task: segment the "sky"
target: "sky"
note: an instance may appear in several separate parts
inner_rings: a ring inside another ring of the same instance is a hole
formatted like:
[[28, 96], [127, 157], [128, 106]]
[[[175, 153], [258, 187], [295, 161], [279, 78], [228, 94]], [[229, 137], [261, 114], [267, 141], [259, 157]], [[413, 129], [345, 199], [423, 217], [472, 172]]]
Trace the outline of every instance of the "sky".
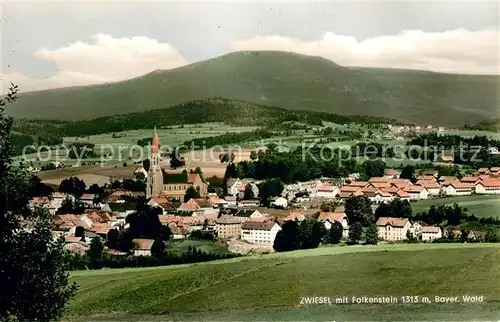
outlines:
[[15, 82], [24, 91], [110, 82], [136, 77], [158, 69], [171, 69], [239, 50], [279, 50], [323, 57], [345, 66], [405, 68], [454, 73], [499, 75], [499, 5], [497, 1], [327, 1], [278, 2], [258, 1], [158, 1], [154, 2], [106, 1], [7, 1], [1, 3], [1, 89], [4, 93], [10, 82]]

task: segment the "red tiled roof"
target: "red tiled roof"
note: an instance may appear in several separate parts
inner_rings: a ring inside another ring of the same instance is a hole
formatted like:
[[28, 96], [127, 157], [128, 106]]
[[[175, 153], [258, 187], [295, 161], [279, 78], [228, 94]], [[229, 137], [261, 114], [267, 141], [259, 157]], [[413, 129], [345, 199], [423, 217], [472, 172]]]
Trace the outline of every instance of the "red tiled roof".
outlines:
[[494, 172], [499, 172], [500, 171], [500, 167], [493, 167], [489, 169], [491, 170], [489, 171]]
[[222, 216], [216, 220], [216, 224], [240, 224], [245, 221], [240, 217], [236, 217], [228, 215], [224, 215]]
[[423, 226], [421, 229], [422, 233], [437, 233], [441, 231], [441, 228], [436, 226]]
[[354, 192], [360, 190], [360, 188], [359, 187], [355, 187], [347, 185], [348, 186], [345, 186], [341, 187], [340, 191], [343, 192]]
[[324, 221], [328, 220], [332, 222], [335, 221], [342, 222], [342, 219], [347, 217], [346, 216], [344, 212], [321, 212], [318, 218], [318, 220], [320, 220]]
[[401, 189], [395, 186], [391, 186], [393, 187], [386, 188], [382, 188], [379, 190], [390, 193], [391, 194], [393, 194], [400, 190]]
[[408, 198], [409, 196], [409, 195], [406, 191], [400, 190], [397, 193], [396, 191], [396, 195], [401, 198]]
[[179, 206], [178, 210], [181, 211], [195, 211], [201, 208], [199, 206], [197, 203], [193, 202], [192, 203], [186, 202], [188, 203], [183, 203]]
[[475, 185], [481, 185], [485, 187], [500, 187], [500, 180], [496, 180], [490, 179], [491, 180], [487, 180], [479, 182]]
[[472, 190], [473, 185], [472, 183], [456, 181], [450, 183], [451, 186], [457, 189], [464, 189], [471, 188]]
[[457, 177], [453, 176], [440, 176], [438, 180], [438, 181], [442, 182], [440, 181], [453, 181], [458, 180]]
[[376, 188], [387, 188], [391, 187], [391, 183], [387, 182], [381, 183], [383, 182], [375, 182], [371, 183], [372, 186]]
[[410, 186], [404, 189], [405, 192], [410, 193], [418, 193], [422, 192], [425, 188], [426, 187], [415, 185], [411, 186]]
[[369, 185], [369, 182], [365, 181], [354, 181], [350, 183], [349, 186], [354, 187], [359, 187], [363, 188]]
[[386, 182], [390, 182], [391, 178], [376, 177], [372, 177], [369, 181], [370, 183], [377, 182], [381, 183]]
[[479, 178], [478, 176], [466, 176], [464, 177], [459, 181], [464, 182], [475, 182], [480, 179]]
[[319, 185], [317, 190], [320, 191], [334, 191], [335, 189], [336, 188], [332, 186], [327, 184], [322, 184], [320, 185]]
[[298, 212], [290, 212], [290, 214], [282, 219], [285, 221], [291, 220], [295, 220], [299, 217], [304, 216], [302, 213]]
[[363, 189], [362, 187], [361, 192], [366, 193], [373, 193], [377, 191], [378, 189], [378, 188], [373, 186], [369, 186], [364, 188]]
[[395, 227], [404, 227], [408, 221], [408, 219], [406, 218], [399, 218], [385, 217], [381, 217], [377, 220], [376, 225], [379, 226], [384, 226], [389, 225]]
[[76, 243], [81, 241], [82, 237], [70, 236], [63, 236], [65, 242], [70, 243]]
[[342, 191], [338, 193], [338, 196], [341, 198], [347, 198], [351, 196], [352, 194], [352, 192], [348, 192]]
[[415, 184], [420, 185], [428, 189], [436, 188], [440, 188], [441, 186], [435, 181], [430, 180], [426, 181], [425, 180], [421, 180]]
[[384, 173], [387, 175], [399, 175], [400, 173], [394, 169], [390, 168], [391, 169], [385, 169]]
[[271, 230], [274, 226], [277, 223], [273, 222], [259, 222], [251, 221], [247, 221], [242, 225], [242, 229], [249, 230]]
[[380, 190], [376, 192], [378, 194], [383, 197], [391, 197], [392, 195], [391, 193], [384, 191]]
[[417, 180], [436, 180], [436, 178], [434, 176], [430, 175], [419, 175], [417, 178]]
[[137, 249], [141, 249], [150, 250], [152, 245], [153, 245], [154, 241], [153, 239], [143, 239], [137, 238], [139, 239], [133, 239], [132, 241], [135, 247], [133, 248]]

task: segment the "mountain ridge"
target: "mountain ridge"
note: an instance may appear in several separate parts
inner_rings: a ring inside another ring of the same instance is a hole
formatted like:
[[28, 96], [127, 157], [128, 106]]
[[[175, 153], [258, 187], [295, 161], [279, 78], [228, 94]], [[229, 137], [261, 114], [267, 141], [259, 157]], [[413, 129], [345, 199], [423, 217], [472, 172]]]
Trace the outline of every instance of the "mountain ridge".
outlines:
[[157, 70], [135, 78], [118, 82], [76, 87], [68, 87], [21, 94], [18, 102], [6, 111], [9, 115], [20, 118], [79, 120], [166, 108], [188, 101], [219, 97], [281, 107], [292, 110], [305, 110], [350, 115], [380, 116], [405, 122], [460, 126], [468, 122], [482, 121], [500, 115], [500, 96], [497, 91], [500, 77], [488, 76], [445, 74], [432, 72], [354, 67], [344, 67], [324, 58], [291, 53], [267, 51], [247, 51], [231, 53], [171, 70]]

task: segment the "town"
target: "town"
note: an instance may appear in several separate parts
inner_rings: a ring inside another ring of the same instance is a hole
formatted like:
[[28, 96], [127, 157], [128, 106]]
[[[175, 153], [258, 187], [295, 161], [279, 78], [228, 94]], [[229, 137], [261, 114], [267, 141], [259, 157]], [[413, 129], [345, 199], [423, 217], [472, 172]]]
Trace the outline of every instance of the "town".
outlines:
[[[475, 229], [464, 229], [459, 227], [465, 217], [460, 217], [453, 222], [447, 219], [426, 221], [411, 213], [412, 205], [423, 200], [437, 200], [460, 196], [500, 195], [500, 167], [480, 168], [468, 176], [439, 175], [439, 170], [422, 170], [411, 178], [397, 170], [390, 168], [383, 169], [383, 176], [369, 178], [362, 182], [359, 173], [351, 173], [343, 178], [322, 178], [315, 180], [285, 184], [281, 182], [272, 184], [272, 180], [260, 180], [233, 178], [224, 181], [224, 193], [209, 192], [209, 183], [204, 180], [201, 169], [170, 172], [161, 166], [160, 139], [155, 131], [151, 141], [148, 169], [143, 166], [132, 169], [138, 181], [127, 180], [100, 187], [95, 184], [87, 189], [84, 182], [73, 176], [62, 181], [58, 190], [46, 196], [34, 197], [30, 203], [32, 207], [41, 206], [48, 208], [53, 216], [54, 227], [53, 236], [64, 239], [67, 249], [84, 256], [93, 245], [100, 245], [104, 252], [114, 256], [158, 256], [157, 249], [163, 252], [169, 241], [188, 239], [208, 239], [225, 243], [230, 251], [239, 254], [259, 252], [271, 252], [281, 249], [275, 244], [285, 222], [314, 221], [323, 225], [321, 235], [315, 245], [342, 242], [357, 243], [363, 240], [372, 244], [407, 242], [436, 242], [457, 239], [463, 241], [498, 241], [497, 232], [488, 225], [475, 225]], [[140, 227], [147, 224], [139, 222], [140, 202], [155, 219], [146, 219], [168, 228], [169, 233], [161, 238], [160, 228], [156, 234], [153, 227]], [[375, 230], [375, 240], [367, 241], [368, 236], [363, 237], [363, 225], [368, 235], [371, 224]], [[269, 196], [267, 207], [259, 197], [264, 193]], [[121, 242], [125, 232], [134, 237], [127, 242]], [[336, 223], [339, 230], [338, 237], [329, 238], [333, 233]], [[492, 215], [489, 224], [500, 224]]]

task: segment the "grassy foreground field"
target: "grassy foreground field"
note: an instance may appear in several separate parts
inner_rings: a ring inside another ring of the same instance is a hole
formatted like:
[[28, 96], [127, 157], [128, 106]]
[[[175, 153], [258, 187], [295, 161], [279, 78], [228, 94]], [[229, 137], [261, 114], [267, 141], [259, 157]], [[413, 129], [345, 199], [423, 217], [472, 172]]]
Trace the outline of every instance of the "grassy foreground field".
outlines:
[[451, 197], [436, 199], [432, 199], [417, 201], [412, 204], [413, 213], [417, 213], [423, 211], [427, 211], [431, 205], [440, 205], [444, 204], [449, 205], [456, 203], [463, 207], [468, 208], [469, 212], [474, 214], [478, 217], [500, 217], [500, 195], [491, 195], [487, 196], [481, 195], [472, 195], [470, 196], [465, 196]]
[[[74, 320], [150, 320], [354, 320], [458, 320], [499, 319], [500, 313], [500, 244], [437, 244], [430, 245], [418, 244], [414, 245], [403, 245], [332, 247], [281, 254], [262, 255], [200, 264], [138, 269], [127, 269], [73, 272], [71, 279], [81, 286], [76, 296], [71, 302], [65, 319]], [[346, 296], [350, 299], [354, 296], [395, 296], [398, 300], [397, 304], [358, 304], [300, 305], [300, 299], [305, 296]], [[403, 304], [400, 296], [428, 296], [431, 303], [423, 304]], [[434, 303], [435, 296], [458, 296], [462, 303]], [[483, 303], [463, 303], [462, 295], [477, 295], [485, 297]]]

